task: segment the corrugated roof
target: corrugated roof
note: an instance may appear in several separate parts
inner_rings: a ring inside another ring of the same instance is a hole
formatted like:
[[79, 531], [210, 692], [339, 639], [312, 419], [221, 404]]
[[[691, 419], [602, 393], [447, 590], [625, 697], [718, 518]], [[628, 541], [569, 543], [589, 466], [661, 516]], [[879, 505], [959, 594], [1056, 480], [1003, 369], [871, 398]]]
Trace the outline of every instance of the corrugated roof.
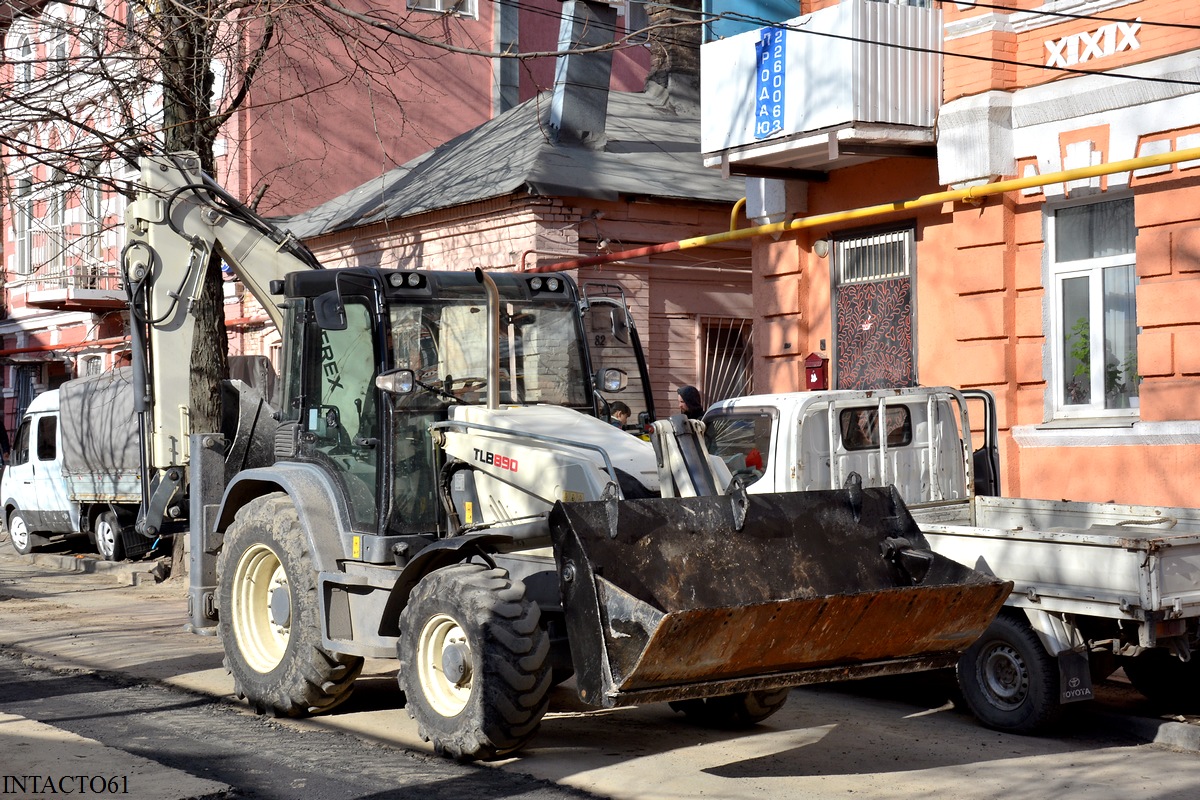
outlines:
[[680, 113], [665, 102], [665, 93], [610, 92], [604, 144], [553, 143], [548, 125], [549, 94], [540, 95], [419, 157], [339, 197], [289, 219], [285, 226], [302, 239], [347, 229], [522, 192], [545, 197], [585, 197], [609, 200], [633, 196], [735, 203], [745, 192], [741, 181], [724, 180], [718, 171], [703, 167], [699, 149], [699, 120], [694, 114]]

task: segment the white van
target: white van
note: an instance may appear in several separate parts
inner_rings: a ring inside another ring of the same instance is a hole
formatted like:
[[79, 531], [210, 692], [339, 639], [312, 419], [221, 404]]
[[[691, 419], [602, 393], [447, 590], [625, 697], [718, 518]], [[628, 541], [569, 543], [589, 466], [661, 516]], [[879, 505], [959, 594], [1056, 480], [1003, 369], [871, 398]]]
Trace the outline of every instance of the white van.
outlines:
[[16, 552], [24, 554], [47, 542], [50, 537], [80, 533], [78, 504], [70, 502], [62, 468], [59, 417], [59, 393], [55, 390], [38, 395], [31, 403], [18, 429], [11, 449], [9, 462], [0, 479], [0, 496], [3, 500], [3, 519]]

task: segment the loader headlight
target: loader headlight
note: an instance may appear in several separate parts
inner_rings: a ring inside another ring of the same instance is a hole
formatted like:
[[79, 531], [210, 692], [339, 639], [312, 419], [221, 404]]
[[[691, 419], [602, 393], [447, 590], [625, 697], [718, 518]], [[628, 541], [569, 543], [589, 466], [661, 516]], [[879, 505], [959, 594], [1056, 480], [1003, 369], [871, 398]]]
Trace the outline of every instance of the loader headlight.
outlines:
[[540, 276], [536, 276], [529, 279], [528, 285], [531, 291], [535, 293], [544, 291], [557, 293], [563, 290], [564, 286], [564, 282], [560, 277], [554, 276], [544, 278]]
[[407, 288], [414, 289], [422, 287], [425, 281], [424, 276], [416, 272], [410, 272], [396, 271], [391, 273], [388, 277], [389, 284], [395, 288]]

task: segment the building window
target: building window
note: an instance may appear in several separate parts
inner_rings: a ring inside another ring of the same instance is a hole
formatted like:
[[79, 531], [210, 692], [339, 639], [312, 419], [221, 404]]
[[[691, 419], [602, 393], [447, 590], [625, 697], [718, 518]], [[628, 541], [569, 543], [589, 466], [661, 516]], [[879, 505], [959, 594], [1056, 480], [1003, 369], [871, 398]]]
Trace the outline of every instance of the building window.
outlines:
[[1048, 237], [1050, 243], [1054, 312], [1053, 326], [1055, 415], [1063, 418], [1128, 415], [1138, 404], [1135, 244], [1134, 204], [1132, 198], [1061, 208], [1050, 214]]
[[749, 320], [734, 318], [702, 318], [701, 323], [703, 342], [703, 362], [701, 391], [706, 406], [728, 398], [738, 397], [752, 393], [753, 354], [751, 332], [752, 324]]
[[23, 36], [18, 45], [19, 56], [15, 65], [15, 80], [17, 87], [21, 90], [29, 90], [33, 81], [34, 73], [34, 52], [32, 40], [29, 36]]
[[64, 269], [67, 240], [66, 217], [67, 189], [61, 177], [56, 174], [55, 179], [50, 182], [46, 190], [45, 240], [47, 249], [42, 261], [55, 273], [59, 273]]
[[103, 360], [102, 356], [87, 356], [80, 359], [80, 368], [79, 372], [81, 377], [95, 376], [101, 374], [103, 365]]
[[33, 212], [32, 182], [28, 176], [21, 176], [14, 179], [13, 217], [15, 269], [18, 275], [28, 275], [32, 270], [32, 246]]
[[412, 10], [418, 10], [444, 14], [452, 14], [473, 19], [478, 17], [477, 0], [407, 0], [407, 9]]

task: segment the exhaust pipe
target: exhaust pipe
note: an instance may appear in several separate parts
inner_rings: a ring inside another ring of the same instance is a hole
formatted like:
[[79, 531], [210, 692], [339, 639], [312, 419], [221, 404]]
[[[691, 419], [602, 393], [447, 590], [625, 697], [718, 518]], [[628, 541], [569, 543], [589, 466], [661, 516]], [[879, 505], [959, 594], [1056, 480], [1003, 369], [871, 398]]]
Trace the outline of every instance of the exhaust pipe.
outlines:
[[488, 410], [497, 410], [499, 405], [500, 371], [500, 349], [499, 345], [500, 327], [500, 299], [498, 289], [493, 279], [481, 268], [475, 268], [475, 279], [484, 285], [487, 293], [487, 320], [488, 330], [487, 353], [488, 365], [486, 401]]

